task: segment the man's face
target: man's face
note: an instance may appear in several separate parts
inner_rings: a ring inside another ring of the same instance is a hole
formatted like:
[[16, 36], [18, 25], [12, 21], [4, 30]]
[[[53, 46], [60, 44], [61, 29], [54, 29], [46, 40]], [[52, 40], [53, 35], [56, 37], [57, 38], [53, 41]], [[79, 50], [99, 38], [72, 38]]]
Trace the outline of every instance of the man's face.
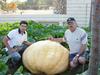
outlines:
[[68, 22], [68, 27], [72, 33], [73, 32], [74, 32], [77, 26], [76, 22], [74, 21], [70, 21], [72, 22]]
[[27, 25], [25, 24], [21, 24], [20, 27], [21, 32], [25, 32], [27, 28]]

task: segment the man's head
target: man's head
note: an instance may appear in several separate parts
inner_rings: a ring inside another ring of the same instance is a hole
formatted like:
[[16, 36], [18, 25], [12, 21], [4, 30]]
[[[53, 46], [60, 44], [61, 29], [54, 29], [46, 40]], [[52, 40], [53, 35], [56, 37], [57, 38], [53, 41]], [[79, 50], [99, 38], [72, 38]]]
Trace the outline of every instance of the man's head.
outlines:
[[22, 33], [26, 31], [28, 23], [25, 21], [21, 21], [20, 24], [20, 30]]
[[76, 20], [72, 17], [69, 17], [67, 20], [68, 28], [69, 28], [71, 32], [75, 31], [75, 30], [77, 26]]

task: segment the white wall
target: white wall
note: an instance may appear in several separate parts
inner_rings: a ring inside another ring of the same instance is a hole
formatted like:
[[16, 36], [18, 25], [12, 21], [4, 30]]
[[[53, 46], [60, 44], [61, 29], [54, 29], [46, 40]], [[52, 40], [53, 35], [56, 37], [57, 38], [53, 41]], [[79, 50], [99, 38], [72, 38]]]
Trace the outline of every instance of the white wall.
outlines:
[[67, 15], [52, 14], [50, 15], [37, 15], [39, 14], [35, 15], [36, 14], [32, 15], [34, 14], [19, 15], [21, 14], [17, 15], [12, 14], [10, 15], [0, 14], [0, 22], [11, 22], [23, 20], [32, 20], [40, 22], [47, 22], [45, 23], [50, 22], [57, 22], [61, 25], [64, 24], [62, 23], [67, 21], [65, 20], [69, 17], [75, 17], [75, 18], [77, 21], [79, 26], [88, 26], [89, 25], [90, 13], [91, 4], [91, 0], [67, 0]]
[[89, 25], [90, 14], [91, 4], [91, 0], [67, 0], [67, 16], [70, 17], [75, 17], [79, 25], [84, 26], [85, 24], [85, 26]]
[[60, 14], [54, 15], [56, 14], [50, 15], [35, 15], [29, 14], [25, 15], [27, 14], [23, 15], [18, 15], [20, 14], [16, 15], [14, 14], [8, 15], [4, 15], [6, 14], [2, 15], [4, 14], [0, 15], [0, 20], [1, 24], [3, 22], [12, 22], [24, 20], [33, 20], [38, 22], [51, 23], [49, 22], [53, 23], [57, 22], [58, 23], [61, 25], [63, 25], [63, 22], [65, 22], [67, 17], [67, 15], [58, 15]]

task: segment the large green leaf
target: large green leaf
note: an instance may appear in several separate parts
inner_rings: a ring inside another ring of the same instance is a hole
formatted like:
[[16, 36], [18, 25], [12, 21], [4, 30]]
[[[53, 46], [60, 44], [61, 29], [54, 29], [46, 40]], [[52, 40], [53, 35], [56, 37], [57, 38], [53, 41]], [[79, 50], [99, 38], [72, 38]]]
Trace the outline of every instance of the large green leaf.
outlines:
[[5, 63], [5, 62], [0, 60], [0, 75], [6, 75], [7, 71], [8, 71], [8, 67]]
[[4, 55], [0, 57], [0, 61], [3, 61], [6, 65], [7, 61], [12, 57], [10, 55], [8, 56]]
[[23, 66], [20, 66], [14, 74], [15, 75], [24, 75], [22, 74], [23, 70]]
[[31, 73], [27, 72], [23, 66], [21, 65], [14, 74], [15, 75], [31, 75]]

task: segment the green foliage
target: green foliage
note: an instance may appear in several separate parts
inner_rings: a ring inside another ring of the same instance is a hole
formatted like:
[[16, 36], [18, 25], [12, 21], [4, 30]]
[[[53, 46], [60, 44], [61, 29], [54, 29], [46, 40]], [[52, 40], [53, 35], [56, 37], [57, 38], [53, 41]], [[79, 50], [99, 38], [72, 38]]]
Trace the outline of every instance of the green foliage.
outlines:
[[[80, 74], [76, 74], [79, 75], [88, 75], [88, 70]], [[98, 70], [98, 75], [100, 75], [100, 66]]]
[[21, 65], [14, 74], [15, 75], [30, 75], [32, 74], [26, 71], [28, 70], [25, 70], [25, 68]]
[[6, 73], [8, 69], [8, 67], [4, 62], [0, 60], [0, 75], [6, 75]]
[[65, 31], [65, 27], [60, 26], [56, 25], [48, 25], [48, 26], [37, 23], [33, 21], [29, 21], [28, 32], [29, 37], [30, 37], [36, 40], [36, 41], [48, 39], [46, 38], [51, 37], [63, 37]]
[[8, 60], [9, 58], [10, 60], [10, 56], [9, 56], [4, 55], [0, 57], [0, 61], [4, 62], [6, 64]]
[[100, 75], [100, 67], [99, 65], [98, 74], [99, 75]]
[[87, 75], [87, 71], [86, 71], [81, 74], [76, 74], [79, 75]]
[[23, 68], [23, 66], [20, 66], [16, 72], [15, 71], [14, 75], [24, 75], [22, 74]]
[[1, 56], [0, 57], [0, 75], [6, 75], [6, 74], [8, 70], [8, 65], [6, 64], [8, 60], [10, 57], [10, 56], [3, 55]]

